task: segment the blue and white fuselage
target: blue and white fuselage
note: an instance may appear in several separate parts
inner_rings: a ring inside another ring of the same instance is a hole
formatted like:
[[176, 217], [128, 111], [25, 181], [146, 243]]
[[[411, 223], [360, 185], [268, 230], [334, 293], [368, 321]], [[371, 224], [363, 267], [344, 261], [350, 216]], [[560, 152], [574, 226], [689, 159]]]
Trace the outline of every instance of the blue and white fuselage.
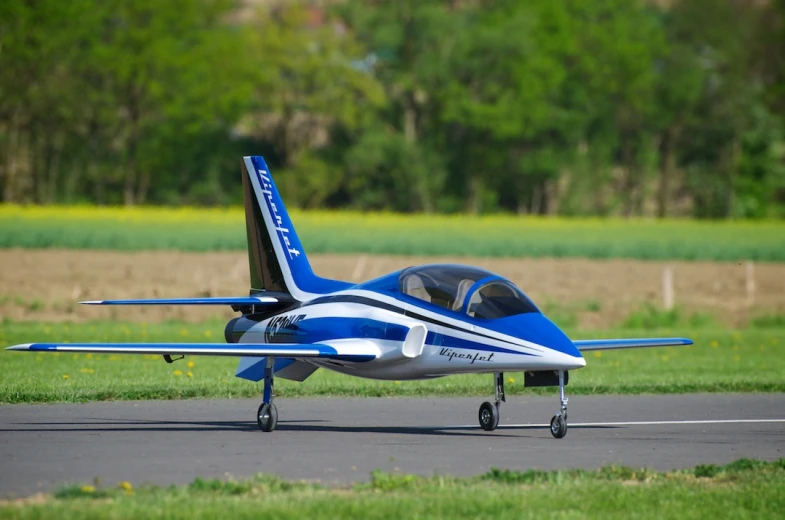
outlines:
[[481, 320], [459, 319], [390, 295], [359, 287], [315, 299], [282, 313], [257, 321], [249, 317], [238, 318], [232, 325], [232, 333], [239, 343], [319, 343], [344, 349], [356, 345], [357, 351], [368, 354], [367, 361], [308, 359], [313, 365], [365, 378], [396, 380], [429, 378], [461, 373], [487, 373], [509, 371], [571, 370], [585, 366], [585, 360], [571, 341], [550, 320], [540, 313], [531, 313], [502, 319], [495, 323], [476, 323]]

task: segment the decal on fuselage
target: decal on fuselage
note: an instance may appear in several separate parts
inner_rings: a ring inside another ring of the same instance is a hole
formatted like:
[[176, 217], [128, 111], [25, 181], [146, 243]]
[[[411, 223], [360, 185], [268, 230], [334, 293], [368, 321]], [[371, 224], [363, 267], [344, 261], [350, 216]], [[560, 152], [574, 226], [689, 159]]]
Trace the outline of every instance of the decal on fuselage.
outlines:
[[266, 343], [274, 343], [282, 337], [294, 336], [298, 330], [298, 324], [306, 317], [305, 313], [300, 315], [289, 315], [274, 317], [267, 326], [264, 334]]
[[449, 362], [455, 358], [458, 359], [465, 359], [470, 361], [469, 364], [473, 364], [477, 361], [493, 362], [492, 359], [495, 353], [490, 353], [486, 355], [482, 355], [478, 352], [461, 354], [449, 348], [441, 348], [438, 355], [448, 357]]

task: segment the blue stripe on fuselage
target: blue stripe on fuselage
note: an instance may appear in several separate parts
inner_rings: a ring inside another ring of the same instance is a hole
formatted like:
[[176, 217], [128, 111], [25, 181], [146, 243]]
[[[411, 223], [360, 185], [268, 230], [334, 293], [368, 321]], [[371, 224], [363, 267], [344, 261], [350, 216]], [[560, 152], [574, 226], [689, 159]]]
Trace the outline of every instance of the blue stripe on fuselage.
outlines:
[[[407, 326], [366, 318], [334, 317], [322, 317], [299, 320], [292, 329], [282, 328], [277, 330], [274, 336], [267, 339], [272, 342], [313, 344], [332, 340], [352, 338], [387, 340], [392, 341], [403, 341], [409, 330]], [[429, 331], [426, 337], [426, 346], [466, 349], [532, 356], [537, 356], [537, 354], [484, 344], [481, 340], [470, 340], [450, 335], [449, 330], [440, 334]], [[471, 331], [462, 331], [471, 336]]]
[[339, 339], [374, 339], [398, 341], [403, 341], [408, 333], [409, 327], [366, 318], [334, 317], [321, 317], [319, 318], [306, 318], [296, 322], [293, 326], [277, 328], [272, 336], [267, 329], [263, 332], [268, 343], [295, 343], [310, 344]]

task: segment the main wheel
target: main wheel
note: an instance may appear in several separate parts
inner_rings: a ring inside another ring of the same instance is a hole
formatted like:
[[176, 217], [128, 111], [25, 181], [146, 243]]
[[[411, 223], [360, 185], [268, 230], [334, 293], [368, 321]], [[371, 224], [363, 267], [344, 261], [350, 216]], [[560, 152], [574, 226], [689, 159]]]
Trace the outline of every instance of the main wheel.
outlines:
[[499, 411], [495, 404], [488, 402], [484, 402], [479, 409], [479, 423], [482, 429], [486, 431], [491, 431], [495, 430], [499, 422]]
[[276, 429], [277, 423], [277, 409], [273, 403], [262, 403], [259, 408], [257, 414], [257, 422], [260, 429], [265, 432], [270, 432]]
[[551, 419], [550, 430], [552, 435], [556, 438], [562, 438], [566, 435], [567, 431], [567, 425], [566, 421], [564, 417], [560, 415], [556, 415]]

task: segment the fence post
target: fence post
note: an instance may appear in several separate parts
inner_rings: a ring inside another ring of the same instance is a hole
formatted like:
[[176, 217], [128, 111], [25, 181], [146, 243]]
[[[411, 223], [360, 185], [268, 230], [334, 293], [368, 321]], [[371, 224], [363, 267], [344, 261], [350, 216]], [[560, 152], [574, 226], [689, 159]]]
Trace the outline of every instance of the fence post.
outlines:
[[354, 270], [352, 274], [352, 281], [360, 281], [364, 272], [367, 259], [365, 255], [360, 255], [358, 259]]
[[756, 288], [754, 276], [754, 263], [751, 261], [747, 261], [745, 265], [746, 269], [746, 286], [747, 302], [750, 307], [754, 305]]
[[674, 297], [673, 278], [672, 267], [666, 266], [663, 272], [663, 305], [665, 310], [668, 311], [672, 310], [674, 306]]

